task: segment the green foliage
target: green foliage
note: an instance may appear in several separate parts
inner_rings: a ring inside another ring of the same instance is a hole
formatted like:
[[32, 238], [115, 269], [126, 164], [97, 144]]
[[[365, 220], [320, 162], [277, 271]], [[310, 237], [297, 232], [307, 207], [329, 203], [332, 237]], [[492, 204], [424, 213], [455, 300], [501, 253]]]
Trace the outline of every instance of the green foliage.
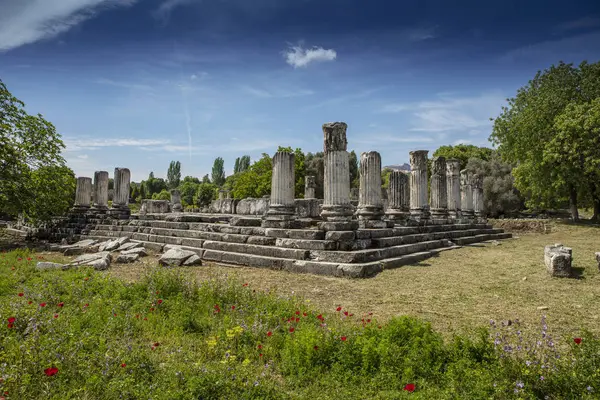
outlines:
[[512, 169], [510, 164], [502, 162], [499, 156], [495, 155], [488, 161], [472, 158], [468, 162], [466, 169], [472, 174], [477, 174], [484, 177], [483, 185], [484, 201], [484, 209], [488, 216], [496, 218], [502, 215], [508, 216], [514, 215], [524, 208], [524, 202], [519, 192], [514, 186], [514, 178], [511, 173]]
[[382, 187], [386, 189], [389, 187], [389, 183], [390, 175], [392, 171], [392, 169], [388, 168], [383, 168], [381, 172], [382, 183]]
[[211, 177], [212, 183], [213, 183], [219, 187], [220, 187], [224, 184], [225, 180], [224, 160], [220, 157], [217, 157], [214, 161], [212, 169], [212, 173]]
[[[2, 373], [0, 392], [19, 399], [66, 399], [89, 398], [115, 399], [160, 398], [294, 399], [299, 398], [391, 399], [412, 397], [424, 399], [597, 398], [600, 378], [600, 340], [585, 331], [578, 342], [553, 338], [543, 319], [540, 336], [524, 337], [517, 321], [499, 327], [492, 321], [491, 327], [446, 341], [425, 322], [409, 316], [397, 317], [382, 325], [370, 316], [354, 317], [344, 310], [327, 312], [314, 311], [304, 300], [257, 289], [240, 282], [221, 277], [199, 283], [187, 269], [150, 269], [140, 281], [128, 283], [88, 268], [40, 271], [34, 267], [38, 259], [35, 254], [20, 250], [0, 255], [0, 358]], [[58, 372], [48, 377], [43, 370], [54, 366]], [[416, 385], [411, 395], [402, 389], [409, 383]]]
[[478, 147], [473, 145], [459, 144], [454, 146], [450, 145], [445, 145], [438, 148], [433, 154], [434, 157], [443, 157], [447, 159], [458, 159], [460, 162], [460, 170], [466, 168], [469, 159], [473, 158], [485, 161], [489, 161], [495, 152], [493, 149], [485, 147]]
[[[585, 109], [575, 106], [587, 104], [593, 109], [591, 102], [600, 97], [600, 63], [590, 64], [583, 62], [577, 67], [562, 62], [543, 71], [538, 71], [534, 78], [525, 86], [519, 89], [515, 97], [508, 100], [508, 106], [502, 108], [502, 113], [494, 121], [494, 127], [490, 139], [496, 144], [504, 160], [517, 165], [513, 171], [515, 178], [515, 186], [528, 197], [527, 205], [531, 207], [550, 208], [561, 206], [568, 200], [571, 206], [573, 219], [577, 218], [577, 199], [598, 204], [600, 200], [593, 186], [598, 183], [594, 176], [586, 173], [586, 164], [598, 159], [598, 154], [588, 153], [582, 164], [575, 151], [568, 150], [569, 145], [579, 149], [587, 147], [590, 130], [580, 124], [591, 116]], [[578, 119], [579, 123], [568, 124], [574, 120]]]
[[232, 194], [235, 199], [241, 199], [250, 197], [259, 198], [270, 193], [272, 174], [272, 159], [268, 154], [263, 153], [261, 158], [252, 164], [248, 170], [236, 176], [236, 178], [232, 188]]
[[[189, 206], [196, 205], [197, 196], [198, 190], [200, 186], [199, 180], [197, 178], [186, 177], [182, 183], [179, 188], [181, 196], [182, 204], [185, 206]], [[192, 178], [188, 180], [187, 178]]]
[[306, 154], [305, 162], [306, 168], [305, 172], [305, 176], [315, 176], [315, 181], [316, 185], [315, 192], [316, 197], [322, 199], [324, 195], [324, 152], [310, 153], [310, 152]]
[[174, 189], [179, 187], [181, 179], [181, 163], [178, 161], [171, 161], [167, 173], [167, 183], [168, 189]]
[[32, 223], [39, 223], [66, 212], [73, 202], [76, 183], [73, 172], [67, 167], [61, 152], [65, 147], [54, 126], [39, 114], [35, 116], [30, 115], [24, 110], [25, 104], [10, 93], [4, 83], [0, 79], [0, 213], [14, 217], [21, 214]]
[[350, 182], [351, 188], [359, 188], [359, 162], [358, 157], [354, 150], [352, 150], [349, 155], [349, 164]]
[[152, 194], [152, 199], [154, 200], [170, 200], [171, 198], [170, 192], [165, 189], [164, 188], [161, 192]]
[[248, 155], [244, 155], [244, 156], [236, 158], [234, 168], [234, 174], [239, 174], [237, 173], [245, 172], [250, 166], [250, 156]]
[[160, 178], [155, 178], [153, 172], [151, 171], [147, 180], [140, 181], [141, 190], [140, 188], [140, 193], [144, 199], [145, 198], [156, 199], [155, 196], [161, 192], [167, 190], [167, 184], [164, 179]]
[[217, 186], [209, 182], [202, 182], [198, 187], [196, 196], [197, 200], [197, 206], [204, 207], [209, 206], [211, 202], [215, 199], [215, 194], [218, 188]]
[[207, 174], [203, 176], [201, 184], [202, 183], [211, 183], [210, 178], [208, 174]]

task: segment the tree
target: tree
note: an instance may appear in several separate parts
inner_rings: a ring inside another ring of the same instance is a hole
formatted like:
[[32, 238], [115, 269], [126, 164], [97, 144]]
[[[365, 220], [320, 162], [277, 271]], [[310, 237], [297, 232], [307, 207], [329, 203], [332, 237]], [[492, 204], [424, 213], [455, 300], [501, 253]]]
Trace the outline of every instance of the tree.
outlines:
[[153, 172], [150, 172], [148, 179], [139, 183], [145, 188], [141, 192], [145, 193], [145, 198], [154, 198], [154, 195], [159, 193], [162, 191], [167, 189], [167, 184], [164, 179], [160, 178], [155, 178]]
[[310, 153], [310, 152], [306, 154], [305, 165], [306, 165], [305, 176], [315, 176], [315, 185], [316, 183], [315, 193], [316, 197], [322, 199], [324, 195], [324, 152]]
[[181, 163], [178, 161], [171, 161], [167, 173], [167, 185], [169, 189], [173, 189], [177, 188], [180, 184], [181, 176]]
[[236, 199], [241, 199], [250, 197], [257, 198], [270, 194], [272, 174], [272, 158], [268, 154], [263, 153], [261, 158], [251, 165], [249, 169], [238, 176], [233, 185], [233, 197]]
[[203, 176], [201, 183], [211, 183], [210, 178], [208, 174], [207, 174]]
[[24, 111], [25, 104], [10, 93], [4, 83], [0, 79], [0, 213], [13, 217], [21, 214], [31, 222], [36, 223], [45, 221], [56, 215], [64, 214], [73, 203], [76, 181], [72, 170], [67, 167], [61, 152], [65, 147], [55, 127], [40, 114], [33, 116]]
[[[600, 63], [590, 64], [584, 61], [578, 67], [562, 62], [543, 71], [539, 71], [529, 83], [518, 90], [515, 97], [507, 100], [509, 105], [502, 107], [502, 112], [495, 120], [490, 140], [496, 145], [504, 160], [516, 165], [513, 171], [516, 187], [528, 197], [527, 205], [531, 207], [547, 208], [560, 206], [568, 200], [573, 220], [578, 219], [577, 207], [579, 201], [595, 202], [592, 175], [586, 173], [586, 165], [596, 159], [594, 155], [582, 162], [574, 162], [576, 158], [574, 152], [566, 150], [565, 144], [581, 149], [586, 146], [586, 135], [580, 127], [575, 130], [567, 121], [578, 112], [583, 112], [576, 105], [589, 104], [600, 97]], [[581, 116], [579, 120], [586, 120], [587, 116]]]
[[434, 157], [443, 157], [447, 159], [453, 158], [460, 160], [460, 170], [464, 169], [471, 158], [477, 159], [485, 161], [489, 161], [495, 152], [493, 149], [485, 147], [478, 147], [473, 145], [459, 144], [455, 146], [445, 145], [440, 147], [432, 153]]
[[212, 169], [212, 182], [219, 187], [220, 187], [224, 184], [225, 180], [224, 162], [223, 158], [219, 157], [217, 157], [214, 161], [214, 163]]
[[240, 158], [238, 158], [240, 157], [236, 158], [234, 166], [234, 171], [233, 169], [234, 174], [237, 174], [239, 172]]
[[203, 182], [198, 186], [197, 195], [197, 206], [204, 207], [209, 206], [212, 201], [213, 201], [215, 197], [215, 193], [218, 188], [217, 186], [209, 182]]
[[170, 192], [165, 189], [164, 188], [161, 192], [152, 194], [152, 199], [154, 200], [170, 200], [171, 198]]
[[353, 149], [349, 155], [349, 162], [350, 184], [350, 188], [359, 188], [359, 161], [357, 155]]
[[238, 172], [243, 172], [247, 171], [250, 166], [251, 160], [249, 155], [245, 155], [240, 158], [240, 160], [238, 170]]
[[189, 180], [182, 183], [179, 189], [181, 197], [182, 204], [185, 206], [189, 206], [196, 205], [197, 192], [200, 185], [200, 183], [196, 183], [190, 180]]

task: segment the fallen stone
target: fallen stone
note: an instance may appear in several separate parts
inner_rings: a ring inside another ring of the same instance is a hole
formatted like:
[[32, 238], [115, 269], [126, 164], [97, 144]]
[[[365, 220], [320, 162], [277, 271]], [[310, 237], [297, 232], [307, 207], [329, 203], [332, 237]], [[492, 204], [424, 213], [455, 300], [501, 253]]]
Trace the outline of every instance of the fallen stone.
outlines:
[[600, 271], [600, 252], [596, 252], [595, 255], [596, 260], [598, 264], [598, 268]]
[[74, 246], [78, 246], [79, 247], [84, 248], [95, 245], [99, 241], [91, 239], [85, 239], [87, 240], [82, 240], [74, 244]]
[[201, 258], [196, 254], [194, 254], [186, 260], [183, 264], [185, 266], [191, 266], [198, 265], [202, 265]]
[[112, 240], [105, 244], [104, 249], [100, 248], [101, 251], [112, 251], [116, 250], [124, 244], [128, 242], [129, 242], [129, 238], [126, 237], [123, 237]]
[[116, 250], [121, 252], [124, 251], [131, 249], [143, 247], [143, 244], [140, 242], [127, 242], [119, 247], [119, 248]]
[[141, 247], [137, 247], [135, 248], [134, 248], [127, 250], [121, 252], [121, 255], [129, 255], [134, 254], [139, 256], [140, 257], [144, 257], [148, 255], [148, 254], [145, 249], [146, 248]]
[[36, 269], [41, 270], [60, 269], [64, 269], [62, 270], [68, 269], [69, 266], [64, 264], [49, 262], [37, 262]]
[[158, 261], [160, 265], [167, 266], [180, 266], [189, 258], [196, 254], [196, 253], [178, 248], [171, 248], [166, 252], [162, 255]]
[[66, 246], [62, 248], [62, 254], [66, 256], [70, 256], [79, 255], [84, 253], [84, 249], [80, 247], [76, 246]]
[[551, 245], [545, 246], [544, 253], [544, 259], [548, 273], [554, 277], [572, 277], [572, 249], [564, 246], [561, 244]]
[[115, 263], [131, 263], [136, 261], [139, 259], [140, 255], [135, 253], [125, 254], [121, 253], [116, 259]]
[[541, 306], [537, 307], [537, 310], [547, 310], [550, 308], [547, 306]]
[[492, 240], [490, 243], [495, 246], [497, 246], [501, 244], [498, 240]]
[[83, 265], [89, 265], [89, 263], [93, 262], [100, 259], [108, 259], [109, 263], [112, 258], [109, 252], [107, 251], [103, 251], [105, 252], [101, 252], [92, 254], [84, 254], [74, 259], [74, 260], [69, 264], [74, 266]]
[[88, 265], [92, 267], [96, 270], [102, 271], [108, 269], [110, 265], [110, 263], [107, 258], [102, 258], [104, 259], [98, 259], [86, 265]]
[[522, 280], [525, 281], [527, 280], [527, 277], [523, 277]]

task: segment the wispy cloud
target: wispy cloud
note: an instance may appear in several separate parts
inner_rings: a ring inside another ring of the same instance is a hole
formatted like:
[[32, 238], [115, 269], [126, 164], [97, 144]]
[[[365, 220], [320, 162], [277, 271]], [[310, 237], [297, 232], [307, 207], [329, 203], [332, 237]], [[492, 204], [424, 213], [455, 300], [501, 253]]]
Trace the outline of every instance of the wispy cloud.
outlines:
[[137, 90], [152, 91], [155, 89], [152, 86], [144, 84], [137, 83], [131, 82], [124, 82], [111, 80], [111, 79], [102, 78], [94, 81], [94, 83], [105, 85], [113, 86], [121, 88]]
[[380, 108], [377, 112], [388, 113], [400, 113], [407, 112], [412, 114], [412, 118], [410, 131], [417, 132], [432, 132], [439, 133], [456, 131], [457, 132], [482, 132], [482, 128], [491, 126], [489, 118], [498, 114], [505, 101], [505, 96], [498, 92], [493, 92], [471, 97], [451, 97], [439, 94], [437, 99], [412, 103], [405, 103], [387, 104]]
[[138, 0], [63, 0], [59, 1], [37, 0], [3, 0], [0, 5], [0, 51], [5, 51], [41, 40], [53, 38], [86, 20], [91, 18], [104, 9], [111, 7], [132, 5]]
[[437, 37], [436, 31], [438, 27], [434, 26], [432, 27], [412, 29], [408, 33], [409, 40], [415, 42], [422, 41], [430, 39], [433, 39]]
[[169, 144], [170, 140], [154, 139], [144, 139], [122, 138], [92, 139], [83, 137], [75, 138], [64, 137], [64, 142], [66, 146], [66, 151], [96, 150], [96, 149], [108, 147], [140, 147], [145, 146], [150, 147], [163, 146]]
[[542, 68], [557, 62], [557, 54], [559, 54], [561, 59], [576, 62], [586, 59], [590, 59], [595, 60], [600, 51], [600, 31], [597, 31], [571, 36], [556, 40], [549, 40], [520, 47], [512, 50], [498, 58], [501, 63], [513, 64], [516, 62], [534, 62]]
[[581, 18], [563, 23], [563, 24], [559, 25], [558, 29], [564, 32], [574, 30], [590, 28], [595, 28], [600, 26], [600, 17], [596, 16], [586, 16]]
[[321, 47], [314, 47], [310, 49], [306, 49], [299, 45], [297, 46], [292, 46], [283, 53], [287, 63], [295, 68], [304, 67], [308, 66], [311, 63], [317, 62], [332, 61], [337, 58], [337, 52], [332, 49], [325, 49]]
[[387, 88], [387, 86], [378, 87], [354, 92], [350, 94], [343, 94], [336, 96], [332, 97], [328, 99], [318, 103], [314, 103], [307, 106], [301, 108], [300, 111], [306, 111], [319, 108], [346, 103], [356, 100], [365, 99], [378, 92]]
[[245, 85], [240, 89], [256, 97], [263, 98], [286, 98], [304, 96], [315, 94], [312, 90], [302, 89], [293, 89], [275, 88], [267, 89], [257, 88]]
[[360, 138], [358, 139], [352, 139], [352, 142], [358, 144], [373, 144], [371, 143], [390, 144], [394, 143], [397, 144], [420, 143], [430, 143], [434, 141], [434, 139], [430, 137], [424, 136], [408, 136], [401, 134], [393, 134], [385, 133], [381, 134], [375, 133], [365, 133], [358, 135], [352, 135]]

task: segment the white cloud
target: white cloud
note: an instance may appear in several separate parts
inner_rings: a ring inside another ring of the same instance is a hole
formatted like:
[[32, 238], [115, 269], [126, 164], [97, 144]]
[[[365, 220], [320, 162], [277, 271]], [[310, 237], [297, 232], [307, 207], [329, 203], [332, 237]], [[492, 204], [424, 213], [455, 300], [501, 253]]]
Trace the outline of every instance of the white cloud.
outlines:
[[430, 137], [424, 136], [408, 136], [400, 134], [382, 134], [364, 133], [366, 134], [354, 135], [352, 136], [360, 138], [358, 139], [351, 139], [352, 143], [361, 144], [384, 143], [384, 144], [399, 143], [430, 143], [434, 141], [434, 139]]
[[245, 85], [247, 86], [242, 86], [242, 90], [254, 96], [261, 98], [284, 98], [304, 96], [315, 94], [312, 90], [300, 89], [287, 89], [275, 87], [274, 88], [266, 89], [256, 88]]
[[53, 38], [86, 20], [93, 17], [101, 10], [110, 7], [131, 5], [138, 0], [6, 0], [2, 0], [0, 7], [0, 51], [5, 51], [41, 40]]
[[321, 47], [314, 47], [310, 49], [305, 49], [300, 45], [298, 46], [293, 46], [283, 53], [287, 63], [295, 68], [304, 67], [311, 63], [316, 62], [332, 61], [336, 59], [337, 55], [336, 51], [332, 49], [325, 49]]
[[163, 146], [169, 144], [170, 140], [152, 139], [142, 139], [120, 138], [97, 139], [79, 138], [65, 138], [64, 142], [66, 146], [66, 151], [94, 150], [106, 147], [150, 147]]
[[90, 157], [86, 154], [81, 154], [83, 155], [78, 155], [77, 158], [84, 160], [89, 158]]
[[474, 143], [470, 140], [464, 139], [459, 139], [453, 142], [454, 147], [455, 146], [460, 144], [464, 144], [466, 145]]
[[409, 31], [408, 34], [410, 41], [416, 42], [430, 39], [434, 39], [437, 36], [435, 32], [438, 26], [433, 27], [423, 28], [414, 29]]
[[148, 91], [152, 91], [155, 89], [149, 85], [141, 84], [130, 82], [124, 82], [116, 81], [109, 79], [101, 78], [103, 79], [98, 79], [93, 82], [95, 83], [105, 85], [113, 86], [127, 89], [131, 89]]

